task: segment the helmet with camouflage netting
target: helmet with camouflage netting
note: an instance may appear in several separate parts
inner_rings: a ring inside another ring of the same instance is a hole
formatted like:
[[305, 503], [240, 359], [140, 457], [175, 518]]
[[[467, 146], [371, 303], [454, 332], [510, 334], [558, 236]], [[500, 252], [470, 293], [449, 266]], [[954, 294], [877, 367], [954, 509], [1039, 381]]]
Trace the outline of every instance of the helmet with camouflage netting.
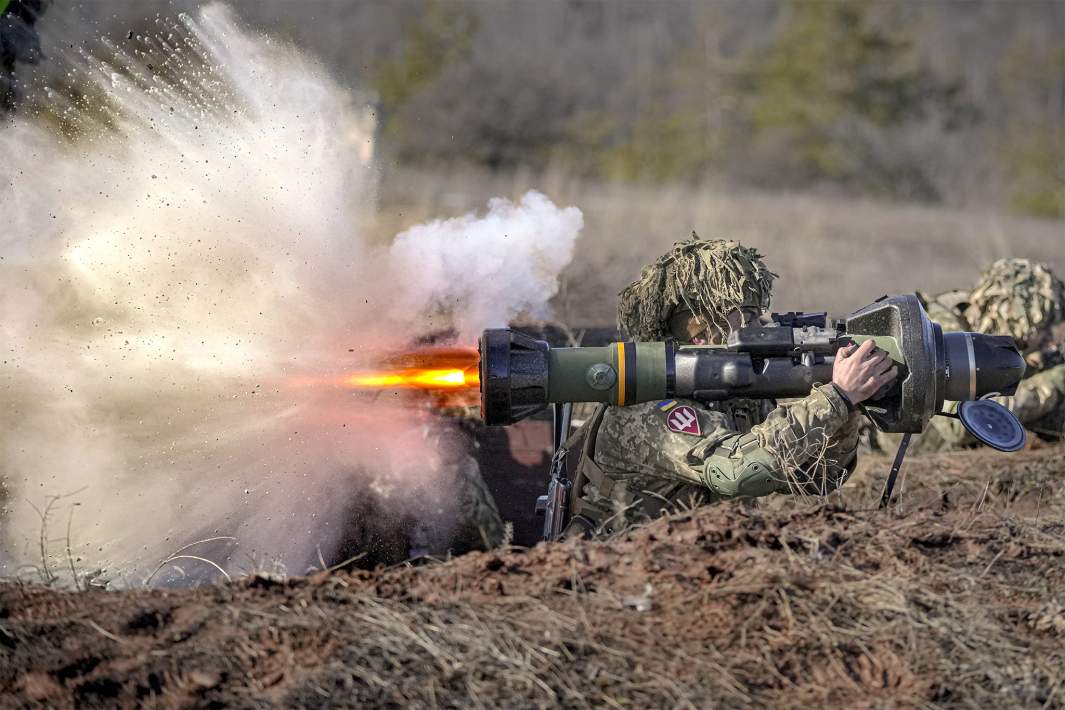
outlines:
[[1024, 348], [1035, 342], [1040, 334], [1065, 319], [1065, 284], [1055, 276], [1048, 265], [1024, 259], [999, 259], [989, 267], [971, 293], [965, 313], [966, 319], [974, 330], [985, 333], [1009, 334], [1016, 340], [1019, 347]]
[[671, 335], [671, 317], [678, 311], [687, 311], [701, 320], [706, 326], [726, 335], [729, 331], [728, 316], [732, 311], [749, 308], [764, 312], [770, 306], [772, 281], [777, 276], [765, 267], [758, 252], [735, 241], [715, 240], [702, 240], [693, 231], [691, 239], [677, 242], [669, 252], [644, 269], [639, 279], [619, 293], [618, 326], [632, 338], [639, 341], [663, 340]]

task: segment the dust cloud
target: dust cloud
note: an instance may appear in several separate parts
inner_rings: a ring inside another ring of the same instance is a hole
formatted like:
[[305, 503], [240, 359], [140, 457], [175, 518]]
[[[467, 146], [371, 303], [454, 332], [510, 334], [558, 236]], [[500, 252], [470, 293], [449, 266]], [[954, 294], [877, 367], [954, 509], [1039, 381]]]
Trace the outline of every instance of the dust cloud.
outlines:
[[[105, 43], [97, 51], [50, 59], [69, 62], [75, 93], [56, 92], [50, 111], [21, 117], [0, 127], [0, 387], [0, 576], [27, 572], [27, 565], [60, 569], [70, 561], [116, 586], [140, 584], [169, 553], [204, 537], [233, 536], [217, 563], [231, 573], [268, 569], [299, 573], [327, 558], [344, 533], [354, 482], [367, 476], [386, 481], [397, 506], [446, 468], [432, 438], [433, 418], [383, 398], [362, 400], [335, 384], [360, 361], [410, 342], [427, 328], [449, 328], [468, 344], [481, 328], [501, 325], [519, 313], [544, 315], [583, 222], [578, 209], [558, 209], [545, 196], [531, 192], [518, 203], [493, 199], [485, 213], [419, 225], [376, 249], [361, 239], [357, 225], [374, 216], [373, 101], [329, 78], [319, 65], [293, 48], [242, 28], [225, 6], [214, 5], [119, 48]], [[206, 563], [185, 559], [185, 574], [213, 576]], [[70, 494], [54, 504], [43, 527], [40, 514], [52, 496]]]

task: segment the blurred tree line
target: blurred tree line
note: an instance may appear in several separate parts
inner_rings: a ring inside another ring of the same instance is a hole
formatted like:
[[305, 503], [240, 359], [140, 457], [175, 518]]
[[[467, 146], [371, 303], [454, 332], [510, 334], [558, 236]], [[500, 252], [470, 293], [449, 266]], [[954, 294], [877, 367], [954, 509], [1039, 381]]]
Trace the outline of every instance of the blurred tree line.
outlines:
[[[472, 163], [495, 169], [560, 169], [584, 176], [621, 181], [716, 181], [767, 188], [827, 189], [901, 199], [958, 204], [995, 203], [1026, 215], [1065, 217], [1065, 4], [1059, 0], [937, 0], [675, 0], [656, 2], [589, 0], [387, 0], [291, 2], [280, 0], [234, 0], [242, 17], [313, 51], [345, 80], [375, 91], [379, 102], [379, 151], [388, 161], [431, 166]], [[193, 8], [203, 0], [142, 0], [136, 8], [88, 3], [77, 10], [93, 29], [120, 30], [140, 16]]]

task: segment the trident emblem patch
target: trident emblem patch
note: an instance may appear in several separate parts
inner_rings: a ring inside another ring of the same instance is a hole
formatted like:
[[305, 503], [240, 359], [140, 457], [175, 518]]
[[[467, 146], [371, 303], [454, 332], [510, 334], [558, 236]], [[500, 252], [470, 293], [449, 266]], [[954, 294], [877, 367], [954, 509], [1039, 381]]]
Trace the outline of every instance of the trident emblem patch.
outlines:
[[667, 427], [672, 431], [696, 436], [701, 435], [701, 430], [698, 418], [695, 411], [691, 406], [683, 405], [671, 409], [666, 418]]

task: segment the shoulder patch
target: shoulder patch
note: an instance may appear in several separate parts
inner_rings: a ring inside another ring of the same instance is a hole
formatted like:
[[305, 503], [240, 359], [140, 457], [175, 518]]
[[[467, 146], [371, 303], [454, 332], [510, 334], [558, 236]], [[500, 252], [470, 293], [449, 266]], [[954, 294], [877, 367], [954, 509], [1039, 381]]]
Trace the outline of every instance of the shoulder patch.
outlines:
[[672, 407], [666, 417], [666, 422], [667, 426], [670, 430], [675, 432], [697, 436], [701, 435], [701, 429], [697, 414], [693, 408], [686, 405]]

